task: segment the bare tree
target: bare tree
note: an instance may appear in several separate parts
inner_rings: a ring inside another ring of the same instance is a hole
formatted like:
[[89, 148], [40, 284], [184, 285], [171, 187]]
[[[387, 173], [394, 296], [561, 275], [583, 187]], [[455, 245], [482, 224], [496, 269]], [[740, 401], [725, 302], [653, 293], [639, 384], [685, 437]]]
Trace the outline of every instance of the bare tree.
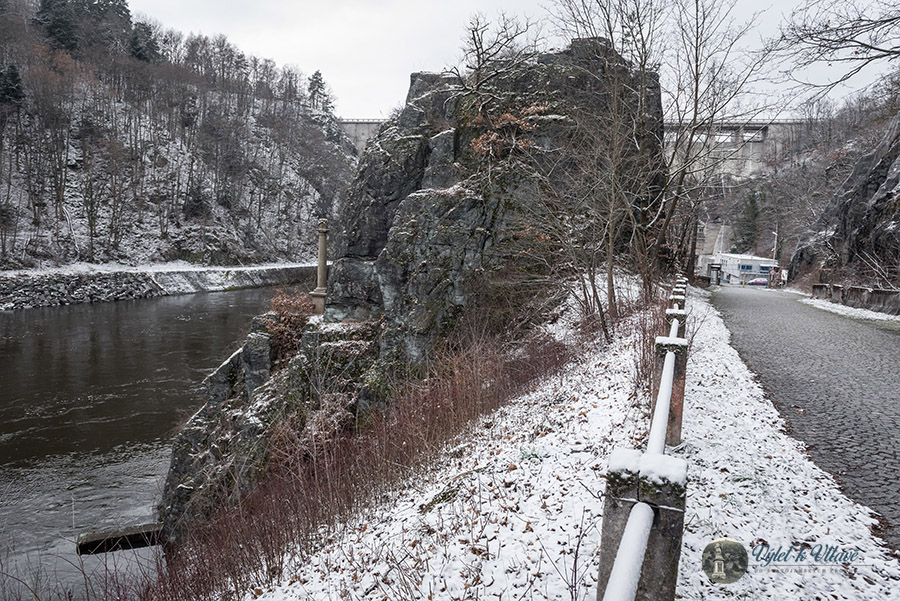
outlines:
[[[648, 107], [656, 92], [654, 71], [658, 73], [666, 122], [665, 145], [667, 172], [656, 189], [648, 183], [660, 174], [646, 173], [648, 180], [642, 198], [622, 199], [622, 207], [630, 206], [632, 210], [620, 212], [631, 220], [629, 234], [633, 265], [642, 275], [649, 293], [663, 257], [673, 252], [690, 273], [702, 206], [721, 185], [717, 173], [737, 150], [726, 151], [715, 127], [722, 121], [747, 122], [764, 113], [771, 114], [772, 105], [755, 94], [757, 85], [766, 80], [766, 66], [772, 51], [750, 51], [748, 38], [756, 22], [736, 23], [732, 16], [735, 1], [683, 0], [661, 3], [650, 0], [557, 0], [556, 23], [561, 30], [573, 37], [601, 37], [609, 40], [612, 47], [629, 61], [644, 89], [637, 97]], [[645, 126], [645, 140], [652, 140], [652, 127]], [[611, 120], [621, 120], [621, 116], [610, 110]], [[652, 169], [646, 162], [641, 168]]]
[[446, 72], [456, 76], [464, 92], [470, 96], [481, 94], [489, 101], [490, 93], [486, 91], [494, 81], [517, 73], [534, 59], [541, 41], [540, 28], [533, 21], [522, 21], [501, 12], [493, 22], [480, 12], [470, 18], [463, 41], [463, 55], [460, 63]]
[[846, 67], [835, 80], [822, 83], [802, 82], [808, 84], [828, 89], [851, 78], [871, 64], [886, 61], [896, 61], [900, 55], [900, 5], [888, 0], [806, 0], [803, 4], [794, 10], [786, 24], [782, 28], [780, 37], [772, 44], [772, 48], [792, 58], [797, 66], [802, 68], [821, 63], [837, 64]]

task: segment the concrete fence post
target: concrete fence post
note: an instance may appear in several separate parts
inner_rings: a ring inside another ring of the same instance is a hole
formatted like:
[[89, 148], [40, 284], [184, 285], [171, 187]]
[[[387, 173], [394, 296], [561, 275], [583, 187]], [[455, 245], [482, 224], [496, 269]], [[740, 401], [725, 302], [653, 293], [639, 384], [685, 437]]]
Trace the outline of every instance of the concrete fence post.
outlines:
[[320, 219], [318, 226], [318, 254], [317, 277], [316, 287], [310, 294], [315, 308], [313, 313], [318, 314], [324, 314], [327, 280], [327, 241], [328, 223], [327, 219]]
[[633, 505], [637, 502], [639, 486], [639, 464], [641, 452], [637, 450], [620, 448], [614, 450], [610, 455], [607, 473], [601, 531], [597, 600], [602, 601], [608, 580], [613, 567], [621, 539]]
[[647, 601], [670, 601], [674, 599], [678, 565], [683, 534], [687, 465], [685, 460], [658, 454], [643, 454], [639, 451], [630, 449], [616, 449], [610, 454], [604, 503], [599, 562], [597, 600], [602, 601], [632, 507], [638, 502], [648, 503], [654, 510], [654, 519], [641, 569], [636, 599]]
[[686, 501], [687, 463], [684, 459], [663, 455], [646, 454], [641, 457], [639, 476], [639, 500], [648, 504], [654, 509], [655, 519], [649, 538], [636, 599], [640, 601], [671, 601], [675, 599], [678, 568], [684, 528], [684, 513]]
[[665, 313], [666, 320], [670, 327], [674, 320], [677, 319], [679, 323], [678, 330], [675, 335], [680, 338], [684, 338], [686, 321], [687, 317], [687, 312], [683, 309], [667, 309]]
[[651, 410], [655, 411], [656, 399], [658, 395], [660, 381], [666, 354], [672, 350], [675, 354], [674, 373], [666, 436], [666, 444], [670, 446], [676, 446], [681, 443], [681, 434], [686, 374], [687, 352], [687, 341], [683, 338], [657, 337], [655, 345], [655, 359], [652, 392], [652, 401]]

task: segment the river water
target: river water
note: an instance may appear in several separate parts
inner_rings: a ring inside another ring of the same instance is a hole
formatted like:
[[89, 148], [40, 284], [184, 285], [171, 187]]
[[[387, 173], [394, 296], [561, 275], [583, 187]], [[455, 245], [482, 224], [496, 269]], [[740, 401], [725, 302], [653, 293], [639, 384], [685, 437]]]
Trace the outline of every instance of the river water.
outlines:
[[[155, 509], [169, 462], [171, 440], [180, 425], [203, 403], [196, 386], [241, 344], [253, 316], [267, 310], [274, 289], [259, 289], [35, 309], [0, 313], [0, 571], [24, 575], [42, 571], [45, 581], [66, 585], [80, 581], [80, 566], [74, 543], [77, 533], [156, 521]], [[103, 569], [110, 556], [83, 558], [88, 572]]]

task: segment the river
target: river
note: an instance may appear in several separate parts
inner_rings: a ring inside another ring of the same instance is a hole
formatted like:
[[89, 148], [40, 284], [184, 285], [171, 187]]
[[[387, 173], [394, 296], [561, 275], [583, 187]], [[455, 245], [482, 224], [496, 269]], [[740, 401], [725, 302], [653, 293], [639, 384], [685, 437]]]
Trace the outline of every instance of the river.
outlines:
[[[0, 313], [0, 571], [34, 575], [39, 568], [48, 582], [70, 586], [81, 578], [74, 540], [79, 532], [152, 522], [169, 460], [171, 440], [178, 428], [203, 402], [196, 390], [202, 379], [240, 345], [250, 326], [251, 317], [267, 310], [274, 289], [256, 289], [26, 310]], [[84, 557], [87, 571], [101, 570], [111, 557]]]

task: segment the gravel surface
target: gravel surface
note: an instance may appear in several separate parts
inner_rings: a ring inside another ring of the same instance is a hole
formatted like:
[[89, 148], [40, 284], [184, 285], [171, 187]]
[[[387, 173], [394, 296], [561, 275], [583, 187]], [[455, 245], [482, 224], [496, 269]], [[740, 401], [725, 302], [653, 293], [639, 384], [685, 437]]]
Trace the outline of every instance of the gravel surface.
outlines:
[[723, 286], [711, 297], [733, 336], [733, 344], [749, 367], [755, 372], [788, 424], [792, 434], [805, 443], [814, 462], [834, 476], [849, 497], [874, 509], [882, 518], [884, 529], [880, 534], [893, 549], [900, 549], [900, 346], [900, 326], [897, 322], [861, 320], [824, 311], [800, 302], [802, 296], [778, 291]]

